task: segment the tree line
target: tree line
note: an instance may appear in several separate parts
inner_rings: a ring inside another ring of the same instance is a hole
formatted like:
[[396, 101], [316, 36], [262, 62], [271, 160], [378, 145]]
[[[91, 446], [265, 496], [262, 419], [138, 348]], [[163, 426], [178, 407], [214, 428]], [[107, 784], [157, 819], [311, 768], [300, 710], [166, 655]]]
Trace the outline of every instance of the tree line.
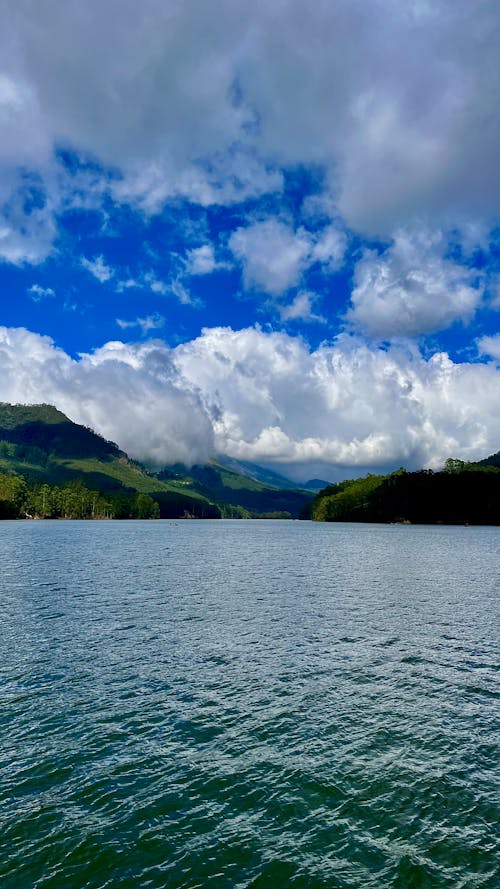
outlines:
[[368, 475], [363, 478], [345, 481], [325, 488], [314, 498], [307, 513], [302, 517], [322, 521], [441, 524], [500, 524], [500, 471], [497, 467], [449, 459], [441, 471], [424, 470], [410, 472], [400, 469], [386, 476]]
[[88, 488], [80, 481], [71, 482], [62, 486], [32, 483], [22, 476], [8, 473], [0, 473], [0, 519], [14, 519], [18, 518], [37, 519], [152, 519], [161, 517], [158, 503], [150, 496], [146, 494], [122, 491], [104, 494]]

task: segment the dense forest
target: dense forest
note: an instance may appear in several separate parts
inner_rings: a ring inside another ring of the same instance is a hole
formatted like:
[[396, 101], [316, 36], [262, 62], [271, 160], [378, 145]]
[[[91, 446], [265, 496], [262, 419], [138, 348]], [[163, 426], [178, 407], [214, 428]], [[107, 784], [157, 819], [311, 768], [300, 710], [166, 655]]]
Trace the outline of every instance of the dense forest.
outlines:
[[333, 521], [434, 524], [500, 524], [500, 469], [493, 463], [499, 456], [494, 454], [489, 464], [488, 459], [479, 463], [468, 463], [455, 459], [448, 459], [442, 471], [422, 470], [411, 473], [401, 469], [387, 476], [369, 475], [363, 478], [345, 481], [325, 488], [314, 499], [302, 515], [318, 521]]

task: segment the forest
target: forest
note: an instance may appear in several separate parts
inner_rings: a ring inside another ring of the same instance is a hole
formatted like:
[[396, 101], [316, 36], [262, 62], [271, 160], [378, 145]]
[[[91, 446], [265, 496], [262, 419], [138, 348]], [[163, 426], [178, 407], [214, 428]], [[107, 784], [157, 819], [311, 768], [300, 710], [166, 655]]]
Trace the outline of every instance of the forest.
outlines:
[[304, 510], [303, 517], [319, 521], [328, 521], [430, 524], [500, 524], [500, 469], [494, 464], [498, 454], [480, 463], [468, 463], [451, 457], [440, 472], [427, 469], [411, 472], [400, 469], [386, 476], [368, 475], [363, 478], [347, 480], [325, 488], [314, 498], [308, 509]]
[[68, 519], [151, 519], [160, 517], [160, 506], [151, 496], [141, 493], [116, 492], [103, 494], [95, 490], [91, 490], [79, 481], [72, 482], [62, 486], [30, 483], [22, 476], [0, 472], [0, 519], [26, 518], [31, 519], [61, 518]]

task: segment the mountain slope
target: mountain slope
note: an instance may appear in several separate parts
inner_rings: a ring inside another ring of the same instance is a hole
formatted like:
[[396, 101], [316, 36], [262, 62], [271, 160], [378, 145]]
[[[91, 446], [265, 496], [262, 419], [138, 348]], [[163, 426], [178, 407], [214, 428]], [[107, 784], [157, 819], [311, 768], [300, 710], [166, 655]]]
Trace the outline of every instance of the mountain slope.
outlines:
[[297, 516], [310, 498], [308, 492], [273, 486], [215, 461], [205, 466], [186, 467], [180, 466], [168, 467], [158, 473], [153, 473], [137, 462], [132, 460], [114, 443], [106, 440], [90, 429], [75, 423], [51, 405], [13, 405], [0, 403], [0, 472], [14, 473], [24, 477], [31, 486], [45, 484], [56, 486], [80, 483], [89, 489], [104, 494], [138, 493], [151, 496], [158, 503], [162, 517], [244, 517], [266, 515]]
[[188, 491], [182, 481], [163, 481], [147, 472], [141, 465], [131, 460], [113, 442], [107, 441], [90, 429], [75, 423], [51, 405], [13, 405], [0, 403], [0, 472], [16, 473], [32, 484], [46, 484], [54, 486], [63, 486], [73, 483], [81, 483], [87, 488], [105, 494], [135, 493], [152, 495], [160, 505], [160, 513], [166, 517], [181, 516], [185, 514], [202, 515], [209, 513], [212, 505], [203, 495], [194, 490]]
[[212, 499], [220, 505], [226, 504], [239, 508], [253, 516], [297, 517], [312, 497], [309, 493], [301, 490], [276, 487], [265, 483], [249, 475], [240, 473], [219, 460], [207, 464], [188, 468], [179, 466], [166, 468], [157, 475], [162, 479], [184, 479], [188, 490], [193, 490], [204, 496]]

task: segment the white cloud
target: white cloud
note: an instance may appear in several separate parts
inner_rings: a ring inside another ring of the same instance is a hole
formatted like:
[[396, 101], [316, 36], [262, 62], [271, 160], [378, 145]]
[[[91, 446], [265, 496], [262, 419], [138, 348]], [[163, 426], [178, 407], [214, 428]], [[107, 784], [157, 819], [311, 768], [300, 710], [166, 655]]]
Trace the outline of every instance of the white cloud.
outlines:
[[49, 287], [43, 287], [37, 284], [34, 284], [28, 288], [27, 292], [28, 294], [34, 302], [39, 302], [47, 298], [51, 298], [55, 296], [55, 293], [53, 289]]
[[314, 306], [318, 299], [318, 295], [307, 291], [300, 291], [295, 297], [292, 302], [286, 305], [278, 305], [279, 313], [282, 321], [297, 321], [325, 323], [326, 319], [322, 316], [314, 311]]
[[430, 233], [422, 229], [414, 232], [399, 231], [390, 246], [382, 255], [368, 249], [356, 266], [352, 296], [352, 305], [346, 316], [357, 328], [371, 336], [383, 339], [400, 336], [414, 336], [444, 329], [456, 321], [469, 322], [483, 298], [484, 284], [476, 280], [477, 272], [444, 257], [446, 243], [441, 232]]
[[229, 246], [234, 255], [242, 264], [245, 287], [259, 289], [273, 295], [278, 295], [297, 284], [305, 267], [310, 248], [310, 239], [305, 230], [294, 231], [288, 226], [276, 219], [269, 219], [234, 231], [229, 240]]
[[144, 336], [145, 335], [164, 326], [166, 319], [160, 313], [155, 313], [142, 318], [140, 316], [133, 320], [116, 319], [116, 323], [122, 330], [129, 329], [140, 328]]
[[114, 273], [113, 269], [105, 263], [103, 256], [96, 256], [95, 260], [90, 260], [84, 257], [81, 260], [81, 265], [94, 277], [100, 282], [104, 283], [108, 281], [113, 277]]
[[194, 299], [179, 277], [177, 278], [169, 283], [168, 288], [168, 292], [172, 293], [182, 305], [197, 305], [200, 303], [195, 299]]
[[199, 305], [199, 301], [193, 297], [182, 281], [181, 275], [167, 282], [158, 278], [154, 272], [149, 271], [140, 275], [136, 278], [130, 278], [118, 281], [116, 288], [116, 292], [120, 293], [130, 289], [137, 289], [152, 293], [161, 296], [166, 296], [173, 295], [181, 304], [195, 306]]
[[485, 336], [479, 339], [477, 343], [479, 353], [493, 358], [495, 361], [500, 362], [500, 334], [496, 334], [491, 336]]
[[56, 405], [75, 421], [89, 425], [108, 438], [115, 441], [133, 457], [159, 462], [174, 461], [193, 462], [206, 459], [213, 450], [213, 434], [211, 422], [194, 387], [182, 378], [173, 363], [171, 350], [163, 343], [148, 342], [134, 345], [112, 342], [90, 355], [82, 355], [75, 361], [63, 351], [55, 347], [51, 339], [20, 329], [0, 328], [0, 399], [12, 402], [49, 402]]
[[205, 244], [201, 246], [188, 251], [185, 269], [185, 273], [189, 276], [201, 276], [208, 275], [219, 269], [227, 268], [226, 264], [216, 260], [213, 246], [210, 244]]
[[[450, 455], [474, 459], [498, 450], [500, 443], [500, 369], [493, 363], [453, 363], [446, 354], [437, 354], [427, 360], [416, 350], [394, 345], [387, 349], [373, 347], [354, 337], [343, 335], [334, 344], [311, 351], [302, 339], [252, 328], [238, 331], [227, 328], [206, 329], [197, 339], [171, 349], [161, 340], [130, 344], [111, 342], [75, 361], [48, 339], [21, 329], [0, 328], [0, 399], [13, 402], [52, 402], [77, 421], [90, 425], [136, 457], [160, 462], [199, 461], [218, 451], [243, 459], [271, 463], [307, 477], [323, 466], [325, 473], [347, 474], [391, 466], [439, 466]], [[498, 342], [482, 344], [498, 355]]]
[[498, 450], [500, 443], [500, 375], [494, 367], [475, 364], [455, 364], [443, 353], [426, 360], [417, 351], [394, 346], [387, 350], [368, 346], [356, 338], [344, 335], [332, 346], [323, 346], [311, 352], [302, 340], [282, 334], [267, 334], [255, 329], [236, 331], [220, 328], [205, 331], [200, 338], [175, 349], [175, 362], [183, 376], [199, 389], [213, 419], [217, 448], [238, 458], [303, 467], [305, 477], [310, 466], [322, 464], [332, 470], [339, 467], [373, 468], [390, 465], [439, 466], [450, 453], [473, 458]]
[[54, 209], [44, 192], [43, 184], [37, 176], [17, 171], [11, 168], [2, 169], [0, 164], [0, 260], [16, 265], [41, 263], [53, 249], [53, 243], [57, 232]]
[[191, 163], [178, 157], [175, 163], [168, 155], [153, 161], [139, 161], [124, 167], [121, 178], [110, 182], [109, 189], [114, 200], [132, 205], [147, 215], [157, 215], [169, 200], [183, 198], [201, 206], [228, 205], [257, 198], [269, 192], [281, 192], [283, 185], [283, 175], [279, 170], [271, 169], [251, 152], [236, 155], [228, 144], [218, 157], [211, 157], [209, 164]]
[[[490, 219], [498, 213], [500, 176], [496, 150], [500, 140], [500, 69], [497, 64], [499, 9], [494, 0], [472, 5], [468, 0], [439, 0], [432, 4], [399, 4], [386, 0], [371, 4], [358, 0], [311, 4], [305, 12], [303, 0], [250, 4], [225, 0], [210, 4], [197, 0], [176, 4], [155, 0], [122, 0], [119, 17], [113, 0], [89, 0], [84, 4], [37, 4], [27, 0], [7, 0], [3, 5], [0, 39], [2, 70], [0, 81], [0, 166], [16, 192], [13, 172], [18, 166], [40, 174], [54, 208], [64, 203], [57, 171], [54, 149], [62, 144], [114, 171], [112, 178], [94, 189], [112, 192], [116, 200], [131, 202], [147, 213], [157, 212], [171, 197], [182, 196], [203, 205], [232, 202], [283, 189], [282, 168], [310, 164], [324, 172], [325, 197], [355, 230], [387, 234], [413, 217]], [[40, 236], [37, 249], [23, 245], [3, 250], [7, 261], [38, 261]], [[47, 245], [54, 241], [53, 219], [45, 215]]]
[[347, 239], [345, 233], [332, 224], [321, 231], [318, 234], [311, 250], [310, 262], [318, 262], [324, 266], [326, 271], [334, 271], [340, 268], [342, 265], [347, 246]]
[[331, 271], [341, 266], [346, 248], [346, 239], [343, 233], [331, 225], [317, 233], [308, 232], [305, 228], [295, 229], [278, 219], [273, 217], [236, 229], [229, 238], [229, 248], [242, 265], [244, 283], [247, 288], [259, 289], [276, 297], [299, 284], [305, 270], [317, 261]]

